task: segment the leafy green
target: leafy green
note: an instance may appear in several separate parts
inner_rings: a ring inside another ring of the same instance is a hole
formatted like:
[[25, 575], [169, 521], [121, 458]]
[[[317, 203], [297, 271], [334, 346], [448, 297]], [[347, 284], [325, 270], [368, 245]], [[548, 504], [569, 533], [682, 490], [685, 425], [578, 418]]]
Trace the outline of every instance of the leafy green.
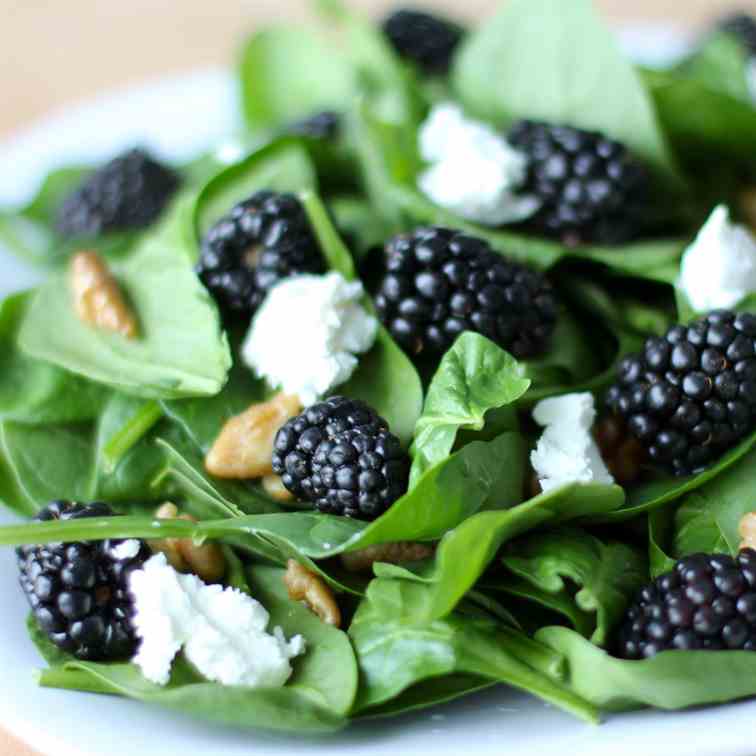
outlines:
[[551, 0], [513, 0], [494, 18], [468, 37], [454, 62], [452, 81], [459, 99], [475, 115], [503, 126], [518, 118], [530, 118], [602, 132], [624, 143], [662, 173], [672, 177], [676, 169], [650, 100], [639, 77], [593, 9], [589, 0], [575, 0], [561, 4], [557, 13]]
[[[513, 357], [482, 335], [468, 332], [461, 335], [443, 357], [427, 393], [422, 415], [417, 421], [412, 449], [413, 460], [410, 482], [411, 488], [425, 471], [448, 456], [454, 445], [458, 429], [480, 430], [484, 427], [486, 413], [490, 410], [512, 404], [528, 390], [531, 382], [523, 376], [523, 370]], [[518, 420], [512, 411], [511, 428], [516, 429]]]
[[107, 384], [127, 393], [148, 398], [165, 398], [215, 394], [223, 387], [231, 359], [225, 335], [221, 332], [217, 308], [197, 278], [186, 253], [187, 242], [181, 211], [175, 211], [165, 224], [146, 237], [126, 259], [113, 266], [113, 271], [131, 302], [139, 322], [139, 336], [134, 339], [90, 326], [79, 319], [72, 305], [67, 277], [64, 273], [53, 274], [34, 296], [22, 324], [19, 340], [22, 349], [32, 357], [50, 362], [94, 381]]
[[573, 528], [560, 528], [537, 534], [512, 542], [503, 557], [503, 564], [516, 575], [542, 590], [552, 594], [571, 593], [566, 581], [570, 581], [580, 589], [574, 594], [574, 601], [581, 611], [595, 615], [595, 628], [590, 638], [595, 644], [605, 646], [609, 641], [609, 633], [622, 615], [632, 595], [647, 582], [648, 569], [643, 555], [631, 547], [619, 542], [605, 543], [584, 531]]
[[673, 568], [675, 560], [668, 556], [667, 549], [672, 532], [673, 518], [673, 512], [666, 508], [654, 510], [648, 513], [648, 539], [649, 565], [651, 577], [655, 578]]
[[747, 79], [747, 68], [749, 57], [744, 47], [735, 36], [724, 33], [719, 33], [712, 36], [688, 59], [676, 69], [680, 74], [696, 79], [709, 88], [724, 92], [752, 106], [752, 102]]
[[626, 661], [615, 658], [569, 629], [560, 627], [545, 627], [536, 634], [536, 639], [567, 657], [568, 669], [566, 682], [576, 694], [605, 710], [620, 711], [648, 706], [664, 709], [677, 709], [735, 700], [756, 695], [756, 655], [748, 651], [667, 651], [643, 661]]

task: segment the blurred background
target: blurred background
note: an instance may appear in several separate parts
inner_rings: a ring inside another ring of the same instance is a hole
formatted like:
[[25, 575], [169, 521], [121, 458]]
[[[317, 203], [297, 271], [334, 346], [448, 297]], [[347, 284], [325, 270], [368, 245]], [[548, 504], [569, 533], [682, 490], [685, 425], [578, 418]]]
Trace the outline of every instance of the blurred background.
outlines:
[[[125, 0], [0, 0], [0, 91], [3, 103], [0, 113], [0, 138], [10, 134], [50, 111], [110, 89], [170, 73], [231, 62], [238, 42], [257, 22], [276, 20], [307, 20], [310, 0]], [[662, 21], [694, 30], [727, 11], [739, 8], [756, 11], [756, 0], [595, 0], [613, 24]], [[408, 4], [433, 8], [451, 15], [468, 19], [492, 14], [501, 0], [437, 0]], [[350, 0], [353, 5], [377, 16], [398, 4], [389, 0]]]

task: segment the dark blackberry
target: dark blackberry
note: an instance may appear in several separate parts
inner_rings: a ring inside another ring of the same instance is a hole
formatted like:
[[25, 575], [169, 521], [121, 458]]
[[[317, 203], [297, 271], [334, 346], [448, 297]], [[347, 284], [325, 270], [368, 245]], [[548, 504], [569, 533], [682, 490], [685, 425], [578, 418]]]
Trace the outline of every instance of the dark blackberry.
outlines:
[[387, 422], [361, 401], [335, 396], [307, 408], [303, 413], [287, 422], [276, 434], [273, 456], [273, 471], [282, 476], [283, 486], [300, 499], [312, 502], [318, 511], [369, 520], [375, 519], [406, 491], [409, 471], [409, 460], [398, 439], [388, 431]]
[[427, 74], [444, 74], [448, 72], [453, 54], [463, 35], [462, 28], [448, 21], [420, 11], [409, 9], [400, 9], [390, 14], [382, 23], [383, 32], [399, 56], [414, 63]]
[[59, 234], [67, 238], [84, 237], [95, 237], [104, 233], [142, 228], [150, 225], [157, 219], [173, 195], [179, 184], [179, 177], [175, 172], [157, 162], [147, 153], [140, 149], [133, 149], [117, 157], [91, 174], [71, 193], [63, 201], [57, 213], [56, 228]]
[[[103, 540], [87, 542], [51, 543], [44, 545], [25, 545], [16, 550], [21, 583], [37, 623], [55, 645], [81, 659], [94, 660], [128, 659], [136, 650], [138, 641], [131, 623], [133, 608], [128, 586], [129, 574], [139, 568], [151, 555], [143, 541], [136, 556], [118, 559], [112, 552], [123, 540]], [[35, 521], [65, 520], [114, 515], [109, 507], [101, 502], [85, 505], [64, 501], [54, 501], [39, 512]]]
[[227, 314], [248, 316], [257, 309], [270, 289], [285, 278], [303, 273], [321, 273], [324, 268], [322, 256], [303, 207], [293, 194], [259, 191], [248, 199], [238, 204], [209, 230], [203, 241], [201, 255], [196, 270], [205, 285]]
[[756, 56], [756, 18], [744, 12], [740, 12], [729, 16], [723, 19], [719, 22], [718, 27], [721, 31], [735, 36], [751, 55]]
[[385, 274], [375, 299], [380, 318], [403, 348], [412, 354], [444, 352], [463, 331], [475, 331], [490, 338], [518, 358], [532, 358], [546, 350], [556, 322], [557, 304], [551, 285], [543, 275], [530, 268], [499, 255], [483, 240], [449, 229], [429, 227], [395, 237], [386, 244]]
[[676, 324], [662, 337], [651, 337], [646, 342], [643, 352], [626, 357], [619, 365], [617, 383], [608, 391], [607, 404], [616, 413], [624, 418], [631, 433], [642, 442], [652, 460], [679, 475], [695, 473], [706, 467], [756, 427], [756, 315], [720, 310], [685, 326]]
[[535, 230], [545, 235], [555, 237], [570, 245], [586, 243], [620, 244], [638, 236], [642, 230], [642, 217], [649, 190], [649, 179], [644, 165], [630, 154], [625, 146], [596, 132], [526, 120], [514, 124], [507, 137], [509, 142], [528, 156], [529, 162], [525, 191], [538, 197], [542, 203], [539, 212], [527, 222]]
[[696, 554], [679, 560], [671, 571], [660, 576], [652, 583], [642, 589], [628, 610], [618, 632], [616, 653], [624, 659], [645, 659], [666, 650], [756, 650], [756, 550], [744, 549], [735, 558], [724, 554]]
[[287, 134], [319, 140], [328, 140], [335, 139], [339, 134], [341, 126], [341, 118], [340, 114], [332, 111], [324, 111], [310, 116], [304, 119], [289, 124], [284, 130]]

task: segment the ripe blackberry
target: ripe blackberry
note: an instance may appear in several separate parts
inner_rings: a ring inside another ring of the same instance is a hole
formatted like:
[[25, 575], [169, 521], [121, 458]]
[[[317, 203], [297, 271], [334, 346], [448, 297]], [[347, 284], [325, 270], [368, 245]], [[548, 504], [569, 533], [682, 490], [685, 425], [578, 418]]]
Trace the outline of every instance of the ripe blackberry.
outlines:
[[740, 12], [727, 17], [721, 20], [718, 25], [719, 29], [724, 32], [735, 36], [751, 55], [756, 55], [756, 18], [744, 12]]
[[641, 590], [636, 600], [627, 611], [618, 633], [617, 655], [626, 659], [648, 658], [664, 650], [756, 650], [756, 550], [744, 549], [734, 558], [724, 554], [696, 554], [679, 560], [672, 569]]
[[[44, 545], [25, 545], [16, 550], [21, 583], [37, 623], [55, 645], [81, 659], [94, 660], [126, 659], [134, 654], [138, 642], [131, 624], [133, 609], [128, 587], [128, 577], [132, 570], [140, 568], [150, 555], [148, 547], [141, 541], [138, 552], [134, 557], [118, 558], [114, 550], [124, 540], [104, 540], [91, 542], [51, 543]], [[68, 520], [114, 514], [107, 505], [100, 503], [85, 505], [64, 501], [53, 501], [35, 516], [37, 521]]]
[[400, 9], [390, 14], [382, 23], [383, 32], [399, 56], [412, 62], [427, 74], [444, 74], [448, 72], [453, 54], [463, 35], [463, 29], [445, 20], [420, 11], [409, 9]]
[[306, 118], [292, 123], [287, 126], [285, 130], [287, 134], [319, 140], [328, 140], [335, 139], [339, 134], [341, 126], [341, 118], [340, 114], [333, 111], [324, 111], [310, 116]]
[[541, 200], [541, 209], [528, 223], [540, 233], [561, 239], [566, 244], [596, 243], [619, 244], [638, 236], [642, 229], [642, 216], [649, 188], [648, 174], [643, 164], [633, 157], [623, 145], [596, 132], [526, 120], [514, 124], [507, 137], [511, 144], [526, 154], [529, 164], [524, 191], [535, 195]]
[[205, 285], [226, 313], [248, 316], [258, 308], [268, 291], [280, 281], [293, 275], [322, 272], [324, 268], [322, 257], [303, 207], [293, 194], [280, 194], [269, 191], [260, 191], [234, 207], [210, 229], [203, 240], [201, 255], [196, 270]]
[[618, 381], [608, 392], [607, 405], [624, 418], [631, 433], [642, 442], [652, 460], [679, 475], [690, 474], [701, 470], [756, 427], [756, 315], [719, 310], [686, 326], [676, 324], [662, 337], [651, 337], [646, 342], [643, 352], [625, 357], [618, 369]]
[[412, 354], [444, 352], [463, 331], [470, 330], [483, 334], [520, 358], [530, 358], [545, 352], [555, 325], [557, 305], [551, 285], [541, 273], [499, 255], [484, 241], [450, 229], [430, 227], [395, 237], [386, 244], [385, 274], [375, 300], [380, 318], [403, 348]]
[[321, 512], [369, 520], [375, 519], [406, 491], [409, 469], [409, 460], [398, 439], [388, 431], [387, 422], [361, 401], [335, 396], [307, 408], [303, 413], [287, 422], [277, 433], [274, 444], [273, 470], [282, 477], [283, 485], [298, 498], [311, 502]]
[[66, 238], [85, 237], [95, 237], [104, 233], [146, 227], [156, 220], [173, 195], [179, 184], [179, 177], [175, 172], [157, 162], [147, 153], [140, 149], [133, 149], [110, 161], [90, 175], [70, 194], [65, 198], [58, 211], [56, 225], [57, 232]]

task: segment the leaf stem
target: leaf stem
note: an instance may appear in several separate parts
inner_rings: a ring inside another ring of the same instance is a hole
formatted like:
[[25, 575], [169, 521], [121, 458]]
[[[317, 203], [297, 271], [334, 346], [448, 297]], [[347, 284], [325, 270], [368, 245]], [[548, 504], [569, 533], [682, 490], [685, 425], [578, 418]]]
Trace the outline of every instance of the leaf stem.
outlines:
[[143, 405], [131, 419], [116, 433], [108, 440], [103, 449], [103, 458], [107, 472], [112, 472], [119, 461], [163, 416], [163, 409], [158, 401], [149, 401]]

